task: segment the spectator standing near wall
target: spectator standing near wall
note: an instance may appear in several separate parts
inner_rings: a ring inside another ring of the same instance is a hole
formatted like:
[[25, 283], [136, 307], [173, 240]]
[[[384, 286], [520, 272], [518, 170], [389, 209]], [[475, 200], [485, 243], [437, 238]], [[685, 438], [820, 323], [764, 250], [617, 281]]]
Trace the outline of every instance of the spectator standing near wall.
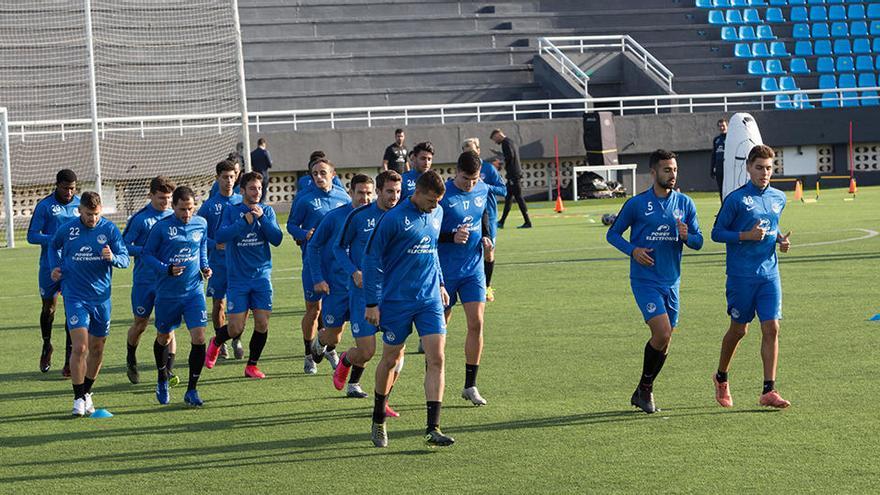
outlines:
[[267, 149], [267, 139], [260, 137], [257, 142], [257, 147], [251, 153], [251, 165], [252, 171], [259, 173], [262, 177], [262, 193], [261, 197], [264, 202], [268, 202], [269, 169], [273, 166], [270, 155]]
[[715, 179], [718, 187], [719, 194], [723, 202], [723, 192], [722, 192], [724, 173], [724, 160], [726, 137], [728, 126], [728, 121], [723, 118], [717, 121], [717, 126], [720, 134], [713, 139], [713, 150], [711, 160], [710, 176]]
[[407, 162], [407, 158], [408, 152], [405, 146], [405, 134], [404, 130], [399, 128], [395, 130], [395, 142], [389, 145], [385, 150], [382, 162], [382, 171], [393, 170], [402, 175], [409, 170], [409, 166]]

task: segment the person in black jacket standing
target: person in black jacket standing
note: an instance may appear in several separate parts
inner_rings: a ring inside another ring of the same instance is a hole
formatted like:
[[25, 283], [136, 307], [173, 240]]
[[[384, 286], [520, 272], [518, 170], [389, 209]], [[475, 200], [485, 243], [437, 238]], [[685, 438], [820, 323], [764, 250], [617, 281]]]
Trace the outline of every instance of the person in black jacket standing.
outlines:
[[511, 209], [512, 203], [512, 199], [516, 201], [523, 216], [524, 220], [524, 224], [517, 228], [531, 228], [532, 226], [528, 213], [527, 207], [522, 195], [521, 186], [521, 180], [522, 174], [517, 145], [499, 129], [494, 129], [490, 135], [490, 139], [497, 144], [501, 145], [504, 158], [504, 165], [506, 174], [507, 186], [507, 193], [502, 216], [498, 224], [498, 228], [503, 228], [507, 217]]
[[268, 202], [267, 192], [269, 181], [269, 170], [272, 166], [271, 158], [267, 149], [267, 139], [260, 137], [257, 142], [257, 147], [251, 153], [251, 165], [252, 171], [259, 173], [263, 177], [262, 184], [262, 197], [264, 202]]
[[723, 194], [724, 160], [726, 137], [728, 126], [728, 120], [721, 118], [717, 123], [720, 134], [713, 139], [713, 150], [711, 160], [710, 176], [715, 179], [718, 186], [719, 194], [723, 202]]

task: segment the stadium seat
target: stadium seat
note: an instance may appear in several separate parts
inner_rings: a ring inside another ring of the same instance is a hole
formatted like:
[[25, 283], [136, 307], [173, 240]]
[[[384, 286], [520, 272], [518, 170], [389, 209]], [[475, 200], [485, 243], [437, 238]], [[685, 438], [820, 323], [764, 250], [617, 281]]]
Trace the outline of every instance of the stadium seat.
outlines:
[[712, 3], [714, 7], [730, 7], [731, 5], [729, 0], [712, 0]]
[[763, 58], [767, 58], [771, 56], [771, 54], [768, 48], [766, 43], [761, 42], [752, 43], [751, 49], [753, 57]]
[[[878, 38], [874, 38], [872, 46], [873, 50], [872, 48], [873, 53], [878, 54], [880, 54], [880, 37], [876, 37]], [[880, 64], [878, 64], [878, 69], [880, 69]]]
[[849, 0], [829, 0], [825, 3], [832, 4], [842, 4]]
[[880, 36], [880, 20], [873, 20], [871, 22], [869, 31], [871, 36]]
[[758, 37], [753, 26], [748, 25], [739, 27], [738, 36], [740, 40], [745, 41], [757, 41]]
[[836, 69], [838, 73], [843, 72], [854, 72], [854, 65], [853, 58], [849, 56], [843, 56], [837, 58], [836, 65]]
[[838, 79], [838, 88], [856, 88], [856, 78], [854, 74], [841, 74]]
[[812, 22], [823, 22], [828, 20], [828, 14], [827, 9], [823, 6], [811, 6], [809, 12], [809, 20]]
[[828, 11], [828, 19], [835, 21], [841, 21], [846, 20], [846, 10], [845, 6], [841, 5], [831, 5]]
[[817, 55], [831, 55], [832, 52], [831, 47], [831, 42], [828, 40], [817, 40], [814, 45], [814, 53]]
[[880, 97], [879, 99], [877, 91], [863, 91], [862, 94], [863, 98], [861, 101], [861, 106], [876, 106], [880, 105]]
[[771, 23], [782, 23], [786, 22], [781, 10], [776, 7], [768, 8], [765, 14], [766, 22]]
[[821, 104], [821, 108], [840, 108], [839, 94], [835, 92], [822, 93]]
[[771, 26], [764, 24], [757, 26], [757, 36], [759, 40], [773, 40], [778, 39], [773, 33]]
[[795, 55], [804, 57], [813, 55], [812, 43], [809, 41], [797, 41], [795, 44]]
[[785, 73], [784, 69], [780, 60], [776, 59], [771, 59], [766, 61], [766, 74], [771, 75], [781, 75]]
[[860, 106], [859, 96], [858, 92], [852, 91], [842, 91], [843, 104], [842, 102], [843, 107], [856, 107]]
[[853, 21], [850, 26], [850, 34], [853, 36], [868, 36], [868, 27], [865, 21]]
[[834, 62], [833, 58], [829, 57], [820, 57], [817, 62], [817, 71], [821, 73], [834, 73]]
[[766, 1], [767, 0], [748, 0], [748, 2], [749, 6], [756, 7], [763, 7], [768, 5]]
[[742, 58], [752, 58], [752, 53], [748, 43], [736, 43], [734, 53], [735, 57]]
[[729, 26], [723, 26], [721, 29], [721, 36], [722, 40], [727, 41], [738, 41], [739, 39], [736, 28]]
[[[853, 20], [862, 20], [866, 18], [866, 13], [864, 4], [849, 4], [847, 11], [847, 15], [848, 19]], [[871, 5], [876, 5], [875, 3]]]
[[778, 7], [781, 6], [787, 6], [788, 4], [787, 0], [769, 0], [769, 5]]
[[856, 71], [861, 72], [874, 72], [874, 62], [872, 57], [868, 55], [859, 55], [856, 59]]
[[747, 0], [730, 0], [731, 7], [746, 7], [749, 5], [748, 4]]
[[779, 91], [779, 86], [777, 82], [776, 78], [770, 77], [764, 77], [761, 81], [761, 91]]
[[830, 37], [829, 29], [827, 23], [822, 22], [812, 24], [812, 38], [817, 39], [824, 39]]
[[710, 10], [708, 16], [709, 23], [713, 25], [722, 25], [726, 24], [726, 20], [725, 20], [723, 12], [719, 10]]
[[873, 73], [863, 73], [859, 74], [857, 86], [859, 87], [876, 87], [877, 83], [877, 79]]
[[726, 10], [725, 20], [727, 24], [745, 24], [743, 19], [740, 10]]
[[757, 10], [755, 9], [745, 9], [743, 12], [744, 22], [750, 24], [760, 24], [763, 22]]
[[790, 18], [791, 22], [806, 22], [809, 20], [806, 8], [798, 6], [800, 7], [792, 7], [790, 14]]
[[828, 74], [824, 74], [819, 77], [819, 89], [833, 89], [837, 87], [836, 79], [834, 75]]
[[809, 24], [803, 23], [798, 23], [793, 26], [792, 37], [796, 39], [810, 39], [811, 37], [810, 29]]
[[711, 0], [696, 0], [696, 7], [701, 8], [709, 8], [713, 7]]
[[796, 90], [799, 89], [793, 77], [789, 76], [784, 76], [779, 78], [779, 86], [781, 90], [786, 91]]
[[806, 109], [810, 109], [815, 108], [814, 105], [810, 103], [808, 95], [800, 93], [796, 93], [792, 98], [794, 105], [798, 108]]
[[791, 54], [788, 52], [784, 42], [775, 41], [770, 43], [770, 56], [787, 57]]
[[793, 6], [796, 5], [806, 5], [806, 0], [789, 0], [788, 4]]
[[[876, 58], [876, 64], [875, 66], [878, 71], [880, 71], [880, 56], [879, 54]], [[877, 50], [874, 51], [877, 52]]]
[[880, 3], [871, 3], [867, 9], [867, 17], [871, 19], [880, 19]]
[[760, 60], [749, 60], [747, 67], [747, 72], [751, 75], [765, 75], [767, 74], [762, 61]]
[[808, 0], [807, 3], [813, 5], [823, 5], [826, 3], [825, 0]]
[[804, 58], [792, 58], [790, 62], [790, 72], [794, 74], [808, 74], [811, 72]]
[[[849, 36], [848, 27], [847, 22], [834, 22], [831, 27], [830, 33], [831, 37], [838, 38], [845, 38]], [[814, 35], [812, 36], [816, 37], [815, 32], [816, 28], [819, 24], [813, 26]]]
[[789, 95], [783, 94], [775, 95], [774, 101], [776, 109], [787, 110], [793, 110], [797, 108]]
[[852, 53], [852, 48], [848, 39], [839, 39], [834, 41], [833, 48], [833, 53], [837, 55], [847, 55]]
[[870, 41], [866, 38], [858, 38], [853, 41], [852, 52], [856, 54], [870, 54], [872, 50], [871, 49]]

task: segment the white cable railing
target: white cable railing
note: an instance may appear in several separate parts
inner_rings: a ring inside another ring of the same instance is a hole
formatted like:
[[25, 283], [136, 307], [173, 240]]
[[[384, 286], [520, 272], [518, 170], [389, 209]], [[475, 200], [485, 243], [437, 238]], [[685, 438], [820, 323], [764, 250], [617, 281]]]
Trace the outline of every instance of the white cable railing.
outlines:
[[[269, 111], [250, 113], [250, 128], [256, 132], [273, 131], [294, 131], [345, 128], [345, 124], [355, 127], [372, 127], [385, 125], [440, 124], [505, 120], [570, 118], [581, 114], [585, 109], [610, 111], [620, 115], [674, 113], [692, 113], [700, 111], [723, 111], [768, 110], [776, 108], [777, 97], [782, 97], [780, 104], [786, 109], [821, 107], [830, 103], [841, 107], [877, 103], [879, 87], [849, 88], [728, 93], [691, 94], [561, 99], [527, 100], [448, 104]], [[130, 133], [143, 136], [151, 132], [173, 132], [184, 135], [187, 130], [208, 130], [219, 133], [240, 127], [240, 115], [235, 113], [151, 116], [99, 119], [99, 136], [111, 133]], [[9, 137], [25, 141], [30, 136], [56, 136], [63, 140], [68, 135], [91, 132], [91, 119], [9, 121]]]
[[[564, 72], [568, 72], [577, 77], [577, 72], [582, 72], [579, 67], [564, 54], [565, 51], [576, 51], [582, 54], [592, 50], [618, 50], [623, 53], [630, 52], [641, 61], [644, 72], [652, 73], [663, 81], [668, 90], [672, 92], [674, 74], [662, 63], [629, 35], [605, 35], [598, 36], [541, 37], [538, 41], [539, 53], [548, 55], [565, 67]], [[587, 84], [589, 76], [584, 74]]]
[[542, 37], [538, 39], [538, 46], [539, 54], [548, 56], [559, 64], [558, 69], [563, 75], [568, 74], [578, 82], [583, 94], [586, 99], [589, 95], [588, 89], [590, 77], [575, 63], [558, 48], [549, 38]]

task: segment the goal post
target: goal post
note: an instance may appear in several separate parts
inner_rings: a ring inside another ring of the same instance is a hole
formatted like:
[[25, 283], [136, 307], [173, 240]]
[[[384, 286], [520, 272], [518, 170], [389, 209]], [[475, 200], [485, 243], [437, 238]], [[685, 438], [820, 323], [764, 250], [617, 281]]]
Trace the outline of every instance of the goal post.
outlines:
[[6, 107], [0, 107], [0, 148], [0, 160], [2, 160], [3, 192], [3, 226], [6, 236], [6, 247], [10, 248], [14, 248], [15, 240], [13, 207], [10, 154], [9, 151], [9, 138], [8, 113]]

